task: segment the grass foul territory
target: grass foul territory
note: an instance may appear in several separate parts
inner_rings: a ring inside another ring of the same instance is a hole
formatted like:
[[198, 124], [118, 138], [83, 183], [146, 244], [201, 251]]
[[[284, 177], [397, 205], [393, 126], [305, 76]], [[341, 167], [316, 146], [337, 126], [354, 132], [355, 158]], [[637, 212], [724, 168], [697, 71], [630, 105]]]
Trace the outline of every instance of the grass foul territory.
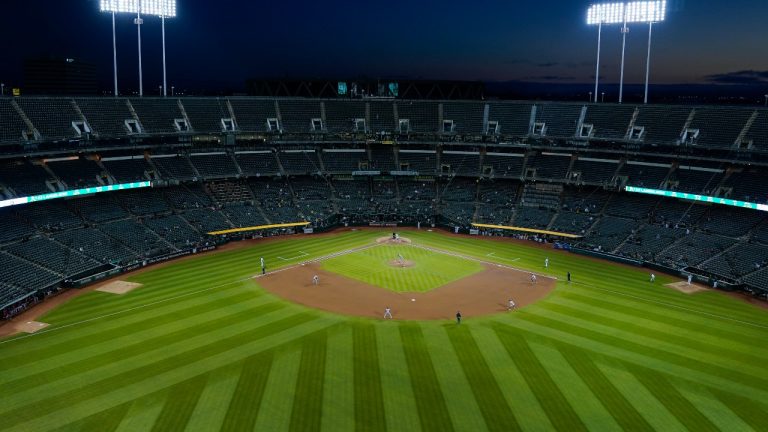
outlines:
[[[420, 231], [403, 232], [414, 245], [372, 245], [387, 232], [365, 229], [320, 236], [297, 236], [200, 256], [120, 278], [142, 286], [122, 295], [94, 291], [80, 295], [36, 320], [51, 325], [35, 334], [20, 334], [0, 341], [0, 431], [331, 431], [621, 431], [752, 431], [766, 430], [768, 423], [768, 313], [714, 290], [687, 295], [664, 286], [676, 279], [660, 275], [653, 284], [645, 271], [521, 242]], [[556, 290], [542, 300], [522, 308], [480, 318], [465, 315], [460, 326], [454, 320], [406, 321], [346, 317], [312, 309], [276, 297], [259, 286], [259, 257], [264, 257], [270, 272], [329, 256], [319, 263], [328, 271], [394, 291], [429, 290], [476, 273], [483, 265], [469, 257], [557, 278]], [[400, 254], [414, 264], [406, 269], [390, 265]], [[572, 283], [565, 282], [566, 271], [572, 274]], [[453, 257], [430, 249], [457, 253]]]

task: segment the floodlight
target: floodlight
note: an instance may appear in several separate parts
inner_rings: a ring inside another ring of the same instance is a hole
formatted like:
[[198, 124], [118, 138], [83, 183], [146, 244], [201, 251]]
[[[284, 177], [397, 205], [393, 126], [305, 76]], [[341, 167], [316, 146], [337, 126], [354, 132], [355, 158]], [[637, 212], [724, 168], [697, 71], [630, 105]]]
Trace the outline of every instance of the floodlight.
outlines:
[[167, 96], [166, 61], [165, 36], [165, 17], [176, 17], [176, 0], [100, 0], [100, 11], [112, 13], [113, 25], [113, 38], [115, 94], [117, 97], [117, 69], [116, 50], [115, 17], [115, 13], [133, 13], [137, 16], [134, 22], [137, 26], [139, 59], [139, 95], [143, 97], [143, 81], [141, 47], [141, 26], [143, 22], [141, 15], [157, 16], [161, 18], [162, 24], [163, 77], [163, 94]]
[[648, 82], [650, 70], [650, 52], [652, 28], [654, 23], [661, 22], [666, 18], [667, 0], [655, 0], [653, 1], [640, 1], [624, 3], [611, 3], [593, 4], [587, 11], [587, 25], [598, 25], [598, 42], [597, 67], [595, 81], [595, 102], [597, 102], [597, 97], [599, 81], [599, 72], [602, 24], [624, 24], [621, 31], [623, 36], [619, 99], [620, 104], [623, 100], [623, 87], [626, 40], [626, 36], [629, 31], [627, 24], [634, 23], [649, 23], [649, 33], [648, 54], [646, 66], [645, 104], [648, 100]]

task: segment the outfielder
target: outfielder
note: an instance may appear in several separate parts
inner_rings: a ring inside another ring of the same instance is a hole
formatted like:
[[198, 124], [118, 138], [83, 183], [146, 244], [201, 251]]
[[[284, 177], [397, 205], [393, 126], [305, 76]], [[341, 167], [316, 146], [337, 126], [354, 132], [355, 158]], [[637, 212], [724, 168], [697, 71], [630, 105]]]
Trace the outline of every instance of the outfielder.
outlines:
[[548, 268], [549, 264], [549, 258], [545, 258], [545, 268]]
[[266, 273], [266, 269], [265, 262], [263, 257], [261, 257], [260, 260], [261, 267], [262, 271], [262, 275], [264, 275]]
[[650, 276], [650, 281], [651, 283], [655, 282], [655, 279], [656, 277], [654, 273], [651, 273]]

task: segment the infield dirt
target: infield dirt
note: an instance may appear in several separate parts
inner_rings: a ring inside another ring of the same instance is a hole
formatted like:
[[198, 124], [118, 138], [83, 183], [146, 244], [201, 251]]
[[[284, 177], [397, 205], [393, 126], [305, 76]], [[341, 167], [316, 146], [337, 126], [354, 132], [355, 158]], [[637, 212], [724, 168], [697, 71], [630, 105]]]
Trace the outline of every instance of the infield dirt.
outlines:
[[[429, 320], [452, 319], [458, 310], [467, 318], [488, 315], [507, 311], [508, 300], [512, 299], [519, 308], [542, 299], [554, 289], [556, 280], [541, 277], [535, 285], [529, 281], [529, 273], [486, 264], [483, 271], [425, 293], [395, 292], [322, 270], [319, 264], [307, 264], [258, 278], [257, 282], [265, 289], [283, 298], [305, 306], [340, 314], [376, 318], [382, 318], [386, 307], [391, 308], [394, 319], [415, 320]], [[320, 281], [319, 285], [314, 285], [311, 278], [318, 274]]]

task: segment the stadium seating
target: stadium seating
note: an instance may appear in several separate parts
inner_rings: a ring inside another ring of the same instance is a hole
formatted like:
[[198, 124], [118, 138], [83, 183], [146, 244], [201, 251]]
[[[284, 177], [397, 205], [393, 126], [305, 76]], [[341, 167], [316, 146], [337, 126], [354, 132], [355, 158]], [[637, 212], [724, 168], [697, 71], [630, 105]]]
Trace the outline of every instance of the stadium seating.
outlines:
[[183, 106], [191, 127], [195, 132], [210, 133], [220, 133], [225, 129], [221, 119], [229, 119], [232, 117], [226, 104], [226, 101], [218, 98], [185, 98], [180, 102]]
[[[91, 186], [152, 180], [152, 188], [37, 203], [0, 210], [0, 303], [15, 301], [69, 278], [115, 266], [127, 266], [225, 239], [209, 236], [208, 231], [308, 220], [316, 230], [344, 223], [388, 222], [468, 227], [473, 222], [520, 226], [582, 235], [571, 244], [678, 269], [691, 267], [756, 288], [768, 288], [768, 218], [764, 212], [629, 193], [621, 187], [627, 185], [674, 190], [768, 204], [763, 154], [748, 150], [768, 149], [768, 113], [763, 109], [558, 103], [541, 103], [533, 104], [510, 102], [269, 99], [264, 98], [169, 98], [30, 98], [0, 99], [0, 140], [8, 158], [0, 164], [0, 200]], [[23, 139], [20, 133], [28, 127], [14, 103], [41, 133], [41, 141]], [[233, 115], [240, 130], [219, 140], [223, 119]], [[79, 137], [71, 122], [82, 122], [84, 117], [94, 132], [75, 141], [54, 141]], [[124, 122], [137, 118], [146, 133], [130, 133]], [[685, 127], [700, 130], [697, 138], [680, 143]], [[408, 137], [399, 136], [398, 120], [409, 119]], [[583, 112], [583, 123], [593, 126], [590, 138], [577, 130]], [[545, 123], [544, 136], [534, 136], [534, 123]], [[269, 125], [268, 119], [279, 119], [279, 130]], [[178, 129], [188, 119], [190, 132]], [[293, 134], [276, 137], [266, 132]], [[359, 128], [364, 118], [367, 132]], [[495, 129], [486, 130], [486, 119]]]
[[146, 181], [152, 179], [147, 175], [154, 170], [146, 160], [143, 155], [137, 155], [135, 156], [121, 157], [113, 159], [102, 159], [101, 162], [117, 183], [128, 183], [140, 181]]
[[81, 158], [77, 158], [79, 159], [48, 162], [48, 166], [61, 181], [66, 185], [69, 190], [98, 186], [105, 183], [105, 173], [94, 161]]
[[176, 125], [176, 120], [182, 120], [184, 117], [179, 106], [179, 102], [177, 99], [143, 98], [135, 98], [130, 100], [131, 105], [140, 119], [142, 127], [145, 133], [152, 134], [172, 134], [180, 132]]
[[322, 172], [322, 166], [315, 150], [313, 149], [306, 149], [302, 150], [284, 150], [277, 153], [279, 159], [284, 173], [290, 175], [307, 175], [318, 174]]
[[536, 105], [536, 122], [545, 124], [545, 137], [572, 137], [576, 136], [578, 123], [583, 106], [574, 104], [553, 104], [544, 103]]
[[695, 144], [710, 147], [732, 148], [754, 111], [752, 109], [734, 108], [730, 109], [724, 108], [696, 108], [694, 117], [690, 125], [690, 129], [699, 129], [699, 134]]
[[421, 175], [433, 175], [436, 173], [437, 165], [437, 153], [433, 150], [400, 149], [398, 153], [398, 157], [400, 168], [409, 171], [413, 171]]
[[645, 106], [639, 107], [639, 112], [635, 122], [635, 128], [644, 128], [644, 133], [642, 137], [643, 141], [648, 144], [671, 144], [680, 141], [686, 122], [693, 109], [684, 107], [654, 106]]
[[235, 153], [235, 160], [240, 167], [243, 175], [255, 177], [277, 175], [280, 171], [278, 164], [274, 154], [271, 150], [259, 150], [255, 151], [244, 151]]
[[73, 122], [83, 122], [83, 118], [77, 113], [73, 100], [64, 98], [21, 98], [16, 100], [20, 107], [34, 126], [45, 139], [54, 140], [66, 139], [79, 137], [80, 135], [73, 126]]
[[489, 103], [489, 122], [497, 122], [498, 126], [498, 132], [501, 134], [522, 137], [531, 134], [531, 121], [532, 105], [528, 104], [508, 103], [497, 103]]
[[231, 156], [227, 153], [191, 153], [189, 160], [203, 178], [220, 178], [235, 177], [240, 174], [238, 168]]
[[135, 120], [130, 110], [126, 99], [122, 98], [77, 98], [75, 102], [86, 119], [93, 133], [101, 139], [124, 137], [128, 135], [129, 131], [126, 125], [126, 120]]
[[22, 141], [25, 132], [29, 132], [29, 129], [21, 117], [11, 103], [11, 99], [4, 98], [0, 98], [0, 143], [10, 143]]
[[[443, 104], [443, 120], [452, 120], [453, 132], [457, 134], [463, 135], [467, 134], [472, 135], [479, 135], [484, 133], [484, 126], [483, 122], [485, 105], [475, 102], [447, 102]], [[443, 132], [449, 132], [444, 129]]]
[[267, 99], [241, 98], [230, 98], [229, 100], [234, 110], [238, 127], [240, 131], [249, 132], [264, 132], [268, 131], [267, 124], [268, 119], [278, 118], [276, 108], [276, 104], [275, 100]]
[[587, 111], [584, 120], [584, 124], [591, 124], [593, 127], [592, 135], [596, 138], [618, 140], [626, 138], [629, 130], [630, 123], [635, 111], [635, 107], [628, 105], [600, 104], [591, 104], [587, 106]]
[[283, 131], [287, 133], [303, 133], [320, 132], [323, 130], [317, 130], [313, 129], [313, 119], [321, 119], [321, 106], [319, 101], [310, 99], [286, 99], [278, 102], [281, 115], [282, 125]]

